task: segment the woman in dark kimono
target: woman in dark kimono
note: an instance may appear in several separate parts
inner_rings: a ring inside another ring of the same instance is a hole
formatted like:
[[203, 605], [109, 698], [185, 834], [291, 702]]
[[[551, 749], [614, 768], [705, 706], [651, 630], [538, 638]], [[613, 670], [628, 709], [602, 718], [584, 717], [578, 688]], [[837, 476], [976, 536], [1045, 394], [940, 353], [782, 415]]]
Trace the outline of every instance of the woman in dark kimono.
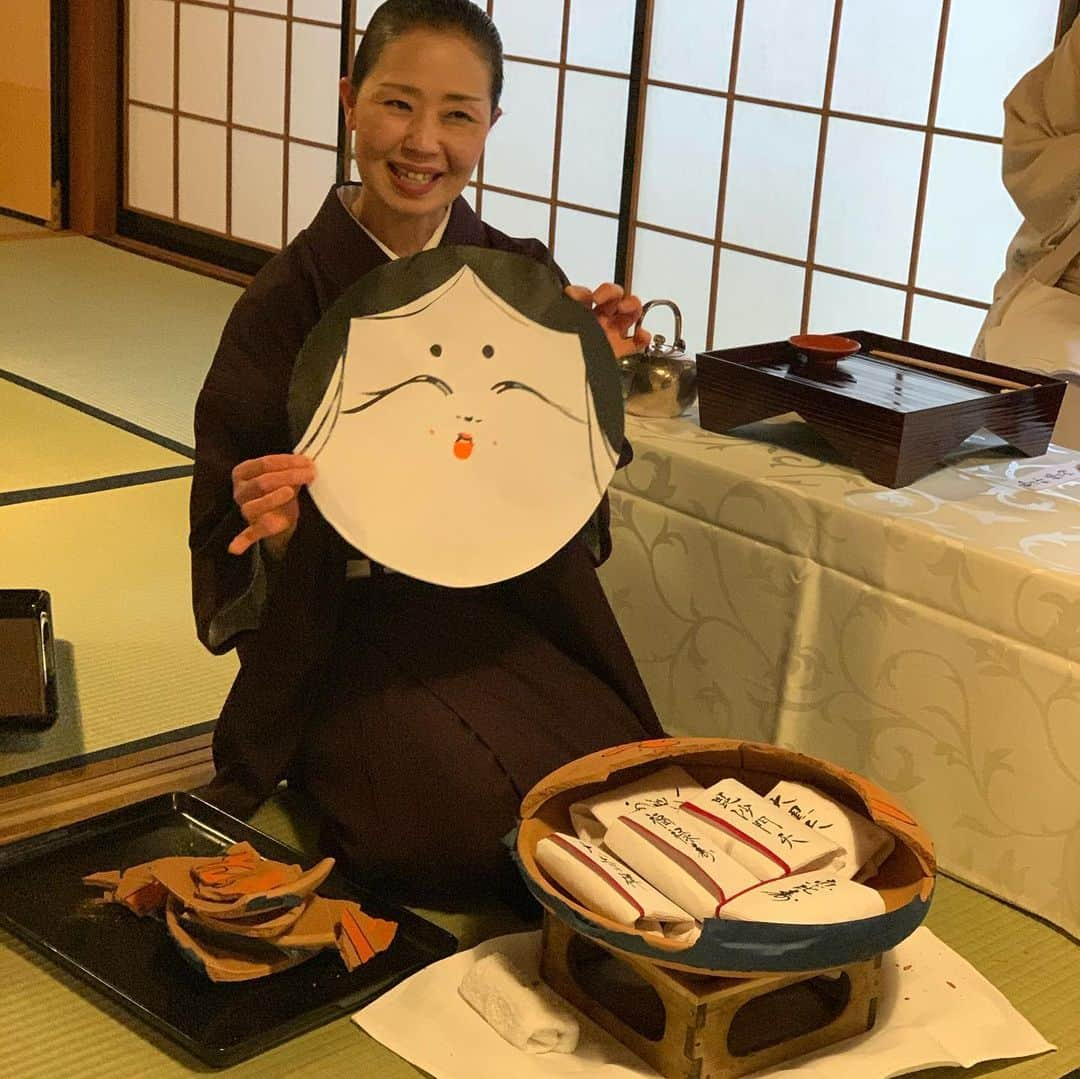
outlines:
[[[304, 488], [314, 477], [314, 462], [293, 452], [286, 409], [292, 366], [309, 332], [344, 290], [388, 260], [442, 244], [471, 245], [551, 260], [540, 241], [512, 239], [480, 221], [461, 196], [500, 110], [502, 47], [488, 16], [467, 0], [389, 0], [373, 16], [341, 95], [362, 183], [332, 189], [312, 224], [258, 274], [229, 319], [196, 408], [196, 460], [191, 507], [194, 606], [200, 639], [216, 654], [236, 646], [242, 665], [216, 727], [213, 750], [217, 772], [206, 796], [236, 815], [248, 816], [284, 777], [310, 797], [325, 819], [323, 843], [366, 880], [413, 900], [472, 885], [498, 888], [513, 872], [501, 840], [514, 824], [522, 795], [550, 770], [597, 748], [664, 734], [594, 571], [610, 550], [605, 499], [590, 526], [535, 570], [495, 585], [447, 589], [388, 572], [351, 549], [324, 520]], [[641, 348], [648, 336], [627, 337], [641, 310], [640, 301], [610, 283], [595, 290], [570, 286], [566, 292], [593, 311], [617, 354]]]

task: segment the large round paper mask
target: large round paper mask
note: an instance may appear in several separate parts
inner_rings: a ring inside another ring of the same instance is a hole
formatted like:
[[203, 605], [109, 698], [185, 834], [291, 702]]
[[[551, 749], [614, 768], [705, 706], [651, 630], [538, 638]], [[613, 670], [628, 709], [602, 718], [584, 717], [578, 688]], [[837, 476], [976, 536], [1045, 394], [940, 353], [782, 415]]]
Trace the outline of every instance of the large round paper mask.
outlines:
[[563, 295], [561, 283], [550, 269], [524, 256], [466, 247], [447, 247], [393, 262], [368, 274], [345, 293], [310, 334], [298, 358], [289, 395], [289, 413], [297, 450], [315, 459], [317, 476], [309, 491], [324, 518], [358, 551], [394, 570], [431, 583], [462, 587], [486, 585], [524, 573], [548, 559], [586, 525], [612, 477], [622, 439], [622, 389], [611, 349], [594, 316]]

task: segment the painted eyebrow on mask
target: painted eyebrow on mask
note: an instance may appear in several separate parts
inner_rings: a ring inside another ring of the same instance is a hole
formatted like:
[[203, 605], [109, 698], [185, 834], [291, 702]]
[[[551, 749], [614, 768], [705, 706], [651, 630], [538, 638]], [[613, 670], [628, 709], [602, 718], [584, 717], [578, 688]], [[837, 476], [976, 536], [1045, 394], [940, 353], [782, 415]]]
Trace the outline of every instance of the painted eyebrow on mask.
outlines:
[[342, 410], [343, 414], [350, 415], [360, 412], [378, 403], [389, 395], [407, 386], [415, 384], [429, 384], [434, 386], [445, 395], [451, 395], [453, 391], [449, 384], [437, 376], [429, 374], [419, 374], [396, 384], [379, 390], [364, 393], [372, 399], [352, 408]]
[[586, 423], [585, 419], [578, 416], [565, 407], [552, 400], [542, 393], [529, 385], [516, 380], [502, 380], [492, 385], [490, 389], [498, 395], [509, 390], [523, 390], [533, 395], [568, 418], [578, 423]]

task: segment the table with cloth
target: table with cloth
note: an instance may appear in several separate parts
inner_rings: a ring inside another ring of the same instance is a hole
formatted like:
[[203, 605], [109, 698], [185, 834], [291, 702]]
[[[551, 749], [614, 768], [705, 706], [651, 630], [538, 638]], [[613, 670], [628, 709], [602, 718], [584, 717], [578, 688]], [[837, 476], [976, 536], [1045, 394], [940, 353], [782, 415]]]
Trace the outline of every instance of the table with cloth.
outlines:
[[904, 489], [883, 489], [846, 464], [809, 428], [792, 415], [722, 435], [701, 430], [693, 414], [675, 420], [627, 419], [636, 459], [616, 476], [611, 493], [614, 553], [600, 575], [662, 720], [672, 734], [720, 736], [769, 741], [841, 763], [898, 795], [932, 834], [943, 869], [1080, 935], [1080, 456], [1053, 447], [1044, 458], [1024, 459], [989, 436], [975, 436], [948, 465]]

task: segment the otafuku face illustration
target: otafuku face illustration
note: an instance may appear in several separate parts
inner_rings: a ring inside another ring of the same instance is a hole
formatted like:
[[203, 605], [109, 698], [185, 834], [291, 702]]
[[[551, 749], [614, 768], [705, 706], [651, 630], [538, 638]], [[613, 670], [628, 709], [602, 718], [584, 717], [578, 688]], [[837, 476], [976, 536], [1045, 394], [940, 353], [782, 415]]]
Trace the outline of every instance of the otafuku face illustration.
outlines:
[[528, 319], [493, 293], [465, 266], [451, 279], [404, 308], [351, 320], [346, 350], [297, 450], [317, 459], [317, 478], [309, 490], [323, 515], [347, 541], [373, 559], [416, 578], [451, 586], [475, 586], [513, 577], [539, 565], [572, 538], [596, 508], [614, 471], [616, 454], [598, 425], [579, 336], [550, 329]]

